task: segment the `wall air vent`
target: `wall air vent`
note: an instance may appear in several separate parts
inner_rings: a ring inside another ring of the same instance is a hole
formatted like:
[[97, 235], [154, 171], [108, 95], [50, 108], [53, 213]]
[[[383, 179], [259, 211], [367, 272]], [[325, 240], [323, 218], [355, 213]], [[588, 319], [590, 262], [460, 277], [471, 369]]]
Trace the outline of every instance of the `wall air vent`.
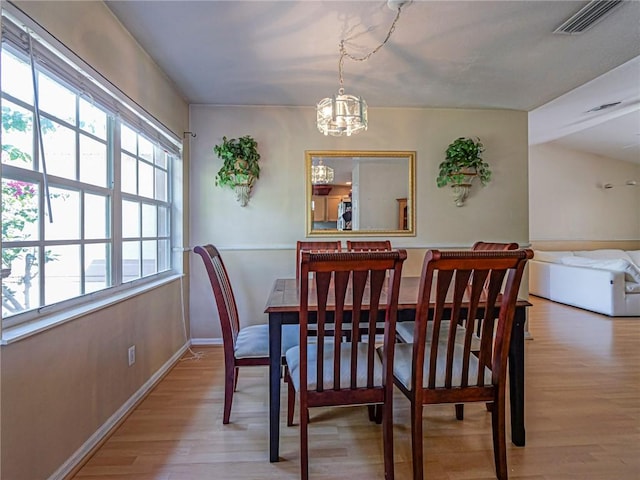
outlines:
[[553, 32], [559, 34], [568, 34], [570, 35], [583, 33], [613, 11], [621, 6], [625, 2], [622, 0], [593, 0], [575, 14], [568, 19]]

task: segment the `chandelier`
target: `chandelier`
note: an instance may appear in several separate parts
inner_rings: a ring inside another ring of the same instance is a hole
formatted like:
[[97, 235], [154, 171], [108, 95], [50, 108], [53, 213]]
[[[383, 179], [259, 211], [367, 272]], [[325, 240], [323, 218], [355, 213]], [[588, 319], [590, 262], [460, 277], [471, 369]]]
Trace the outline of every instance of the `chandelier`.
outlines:
[[317, 105], [317, 129], [325, 135], [340, 136], [350, 136], [367, 129], [368, 125], [367, 104], [362, 97], [346, 94], [344, 89], [343, 68], [345, 56], [354, 61], [365, 61], [386, 44], [394, 30], [401, 13], [402, 6], [407, 2], [395, 0], [388, 0], [388, 5], [391, 10], [398, 9], [395, 18], [383, 42], [370, 52], [362, 57], [357, 57], [347, 52], [345, 45], [345, 39], [341, 40], [339, 46], [340, 55], [338, 64], [339, 84], [338, 94], [322, 99]]
[[311, 181], [313, 185], [324, 185], [332, 183], [334, 179], [334, 169], [323, 164], [322, 160], [320, 160], [318, 165], [312, 165], [311, 170]]

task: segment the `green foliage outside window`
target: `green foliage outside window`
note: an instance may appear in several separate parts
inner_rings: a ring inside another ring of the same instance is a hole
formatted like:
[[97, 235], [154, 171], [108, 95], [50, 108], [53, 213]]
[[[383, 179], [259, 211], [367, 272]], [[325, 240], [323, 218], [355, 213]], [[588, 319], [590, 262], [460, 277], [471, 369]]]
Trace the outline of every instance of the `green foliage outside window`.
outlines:
[[[34, 184], [22, 181], [6, 179], [2, 178], [2, 241], [12, 241], [29, 240], [29, 227], [36, 224], [39, 220], [38, 193]], [[13, 311], [19, 311], [30, 307], [28, 300], [31, 281], [39, 273], [33, 268], [38, 266], [38, 262], [35, 248], [18, 247], [18, 248], [2, 248], [2, 263], [3, 277], [11, 273], [16, 260], [24, 259], [24, 264], [19, 270], [18, 284], [24, 285], [25, 306], [20, 305], [13, 297], [14, 292], [3, 283], [3, 305]], [[13, 131], [25, 132], [31, 130], [31, 118], [23, 113], [2, 106], [2, 130], [7, 133]], [[17, 147], [10, 144], [2, 143], [2, 160], [21, 161], [27, 164], [31, 164], [32, 160], [31, 156]], [[44, 131], [55, 131], [54, 125], [48, 120], [41, 125]], [[56, 259], [48, 249], [45, 253], [45, 263]]]

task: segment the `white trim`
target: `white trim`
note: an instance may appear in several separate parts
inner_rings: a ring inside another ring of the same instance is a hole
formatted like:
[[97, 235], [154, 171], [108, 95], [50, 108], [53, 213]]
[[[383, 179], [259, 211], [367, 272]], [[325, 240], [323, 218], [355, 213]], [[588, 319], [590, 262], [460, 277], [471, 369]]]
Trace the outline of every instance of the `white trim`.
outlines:
[[191, 341], [191, 345], [196, 346], [219, 346], [223, 345], [222, 339], [220, 338], [197, 338], [193, 339], [192, 337]]
[[0, 341], [0, 345], [7, 345], [24, 339], [102, 309], [149, 291], [182, 278], [184, 274], [175, 274], [152, 282], [148, 282], [136, 287], [131, 287], [98, 300], [74, 307], [65, 309], [61, 311], [13, 326], [2, 328], [2, 338]]
[[176, 363], [189, 347], [189, 342], [187, 342], [157, 371], [97, 430], [94, 433], [89, 439], [50, 476], [48, 480], [62, 480], [68, 476], [71, 472], [100, 442], [135, 406]]
[[533, 238], [530, 241], [534, 243], [543, 241], [546, 242], [611, 242], [632, 242], [639, 240], [636, 238], [616, 238], [613, 240], [610, 238], [601, 238], [597, 239], [589, 237], [564, 238], [541, 236], [543, 237]]
[[[269, 250], [296, 250], [296, 244], [285, 244], [249, 245], [216, 245], [217, 249], [222, 252], [239, 252]], [[472, 247], [469, 245], [405, 245], [393, 243], [393, 248], [403, 248], [407, 250], [438, 249], [444, 249], [461, 248], [468, 249]], [[336, 239], [332, 238], [331, 240], [335, 240], [342, 241], [341, 237]], [[318, 239], [315, 237], [308, 240], [314, 241]], [[191, 250], [195, 247], [190, 247], [189, 250]], [[322, 238], [323, 242], [326, 238]], [[349, 237], [350, 240], [353, 237]]]
[[[235, 245], [232, 244], [228, 245], [215, 245], [219, 251], [264, 251], [287, 250], [296, 250], [296, 244], [273, 244]], [[393, 248], [398, 248], [410, 250], [431, 249], [462, 249], [467, 250], [471, 248], [472, 244], [403, 244], [399, 242], [392, 241]], [[528, 242], [519, 243], [520, 248], [527, 248], [531, 244]], [[184, 250], [189, 251], [195, 247], [185, 247]], [[332, 236], [331, 240], [335, 240], [342, 241], [342, 238], [333, 238]], [[315, 240], [319, 237], [314, 237], [309, 240]], [[348, 237], [349, 240], [354, 237]], [[326, 239], [322, 238], [323, 242]]]

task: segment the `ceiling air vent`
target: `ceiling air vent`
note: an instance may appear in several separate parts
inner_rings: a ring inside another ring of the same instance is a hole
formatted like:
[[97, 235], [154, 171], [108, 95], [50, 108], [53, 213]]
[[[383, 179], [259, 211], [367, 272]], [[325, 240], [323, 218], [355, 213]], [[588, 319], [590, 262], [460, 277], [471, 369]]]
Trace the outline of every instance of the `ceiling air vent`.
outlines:
[[590, 28], [607, 15], [623, 4], [623, 0], [593, 0], [575, 14], [568, 19], [553, 32], [560, 34], [578, 34], [582, 33]]
[[610, 108], [611, 108], [618, 105], [622, 103], [623, 102], [619, 101], [600, 105], [593, 108], [587, 111], [586, 113], [591, 113], [596, 112]]

